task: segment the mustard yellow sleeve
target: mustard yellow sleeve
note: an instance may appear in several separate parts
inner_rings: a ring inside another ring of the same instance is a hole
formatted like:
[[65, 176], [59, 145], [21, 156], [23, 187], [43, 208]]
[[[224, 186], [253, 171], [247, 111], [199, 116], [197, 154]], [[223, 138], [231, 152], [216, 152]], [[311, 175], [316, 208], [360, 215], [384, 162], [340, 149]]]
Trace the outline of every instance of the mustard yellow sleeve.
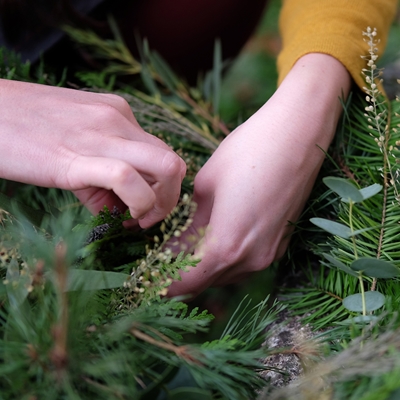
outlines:
[[302, 55], [316, 52], [331, 55], [340, 61], [347, 69], [359, 87], [365, 86], [360, 70], [365, 67], [365, 61], [359, 56], [368, 54], [368, 46], [363, 40], [362, 32], [369, 26], [377, 29], [377, 38], [380, 39], [379, 54], [381, 55], [386, 45], [388, 32], [396, 12], [397, 6], [397, 0], [284, 0], [280, 16], [280, 29], [282, 40], [282, 50], [278, 57], [279, 84]]

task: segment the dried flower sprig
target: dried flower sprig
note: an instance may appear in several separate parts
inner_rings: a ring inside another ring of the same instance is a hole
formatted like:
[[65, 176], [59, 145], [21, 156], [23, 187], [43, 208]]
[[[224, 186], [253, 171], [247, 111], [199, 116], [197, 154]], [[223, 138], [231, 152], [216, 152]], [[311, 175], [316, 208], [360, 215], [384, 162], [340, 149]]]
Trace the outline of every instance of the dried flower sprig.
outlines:
[[168, 293], [168, 287], [174, 279], [180, 279], [179, 271], [185, 270], [190, 266], [194, 266], [200, 261], [192, 258], [190, 254], [184, 255], [185, 251], [181, 251], [176, 258], [174, 253], [169, 246], [176, 248], [178, 243], [174, 242], [174, 238], [179, 239], [183, 233], [187, 231], [193, 221], [193, 217], [197, 206], [188, 194], [184, 194], [180, 202], [161, 224], [160, 229], [162, 237], [154, 236], [154, 245], [151, 249], [149, 245], [146, 246], [146, 257], [138, 261], [131, 274], [131, 279], [125, 283], [125, 288], [129, 289], [129, 292], [125, 298], [124, 306], [132, 307], [136, 307], [144, 301], [148, 302]]
[[363, 32], [364, 40], [369, 45], [369, 56], [360, 56], [367, 61], [368, 68], [362, 69], [362, 73], [365, 77], [366, 85], [363, 89], [367, 95], [365, 98], [368, 104], [365, 108], [365, 115], [369, 124], [368, 127], [373, 137], [384, 157], [384, 162], [383, 175], [385, 187], [392, 186], [395, 192], [396, 199], [400, 202], [399, 188], [400, 182], [399, 183], [400, 174], [395, 162], [396, 158], [394, 153], [395, 147], [389, 143], [390, 139], [390, 132], [389, 128], [390, 122], [390, 117], [386, 100], [379, 88], [379, 86], [383, 81], [381, 77], [383, 72], [381, 68], [377, 68], [376, 61], [378, 58], [378, 49], [379, 39], [376, 39], [377, 33], [376, 28], [369, 27]]

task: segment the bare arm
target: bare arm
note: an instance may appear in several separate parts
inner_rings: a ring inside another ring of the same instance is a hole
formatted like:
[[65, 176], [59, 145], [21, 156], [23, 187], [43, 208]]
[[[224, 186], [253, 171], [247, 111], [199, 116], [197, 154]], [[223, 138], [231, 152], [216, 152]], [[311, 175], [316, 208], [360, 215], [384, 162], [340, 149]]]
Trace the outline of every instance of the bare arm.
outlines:
[[197, 294], [211, 285], [223, 285], [239, 280], [252, 272], [266, 268], [275, 260], [282, 256], [288, 244], [291, 230], [287, 222], [297, 220], [309, 195], [325, 155], [319, 147], [326, 150], [334, 135], [337, 123], [342, 111], [339, 97], [348, 95], [352, 80], [343, 65], [331, 56], [320, 54], [308, 54], [299, 59], [270, 100], [248, 120], [240, 126], [224, 141], [199, 173], [195, 181], [195, 200], [198, 204], [198, 210], [194, 219], [194, 229], [210, 225], [202, 246], [196, 252], [202, 259], [199, 265], [187, 273], [182, 273], [182, 280], [172, 285], [169, 295], [188, 294]]

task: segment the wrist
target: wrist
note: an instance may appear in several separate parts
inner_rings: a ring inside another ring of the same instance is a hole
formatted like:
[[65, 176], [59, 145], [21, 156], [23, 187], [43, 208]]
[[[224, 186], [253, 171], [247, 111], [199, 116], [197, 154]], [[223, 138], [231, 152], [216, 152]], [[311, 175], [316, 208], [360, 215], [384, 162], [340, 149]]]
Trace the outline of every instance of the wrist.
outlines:
[[283, 97], [290, 97], [302, 111], [316, 116], [320, 115], [324, 117], [331, 116], [334, 120], [335, 125], [342, 112], [342, 107], [340, 99], [345, 100], [350, 92], [351, 84], [351, 78], [349, 73], [343, 65], [338, 60], [331, 56], [320, 53], [310, 53], [300, 58], [295, 64], [278, 89], [276, 93], [281, 101]]
[[286, 110], [287, 116], [297, 128], [296, 130], [298, 138], [306, 146], [317, 142], [318, 146], [327, 149], [334, 135], [338, 121], [343, 109], [340, 99], [345, 100], [349, 93], [351, 86], [351, 77], [345, 67], [336, 59], [328, 55], [317, 53], [312, 53], [304, 56], [298, 60], [268, 103], [272, 102], [275, 107]]

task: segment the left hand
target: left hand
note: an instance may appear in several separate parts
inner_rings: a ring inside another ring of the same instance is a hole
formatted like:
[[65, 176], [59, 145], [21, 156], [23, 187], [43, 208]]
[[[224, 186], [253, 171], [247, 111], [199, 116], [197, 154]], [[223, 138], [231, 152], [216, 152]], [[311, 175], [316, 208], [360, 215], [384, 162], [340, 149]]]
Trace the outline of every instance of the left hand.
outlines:
[[[295, 222], [303, 209], [324, 158], [324, 153], [321, 149], [327, 149], [333, 137], [341, 109], [338, 97], [349, 90], [350, 80], [348, 73], [340, 63], [332, 57], [321, 54], [310, 54], [299, 60], [274, 95], [259, 111], [227, 137], [198, 174], [195, 180], [194, 200], [199, 205], [191, 229], [196, 230], [208, 226], [205, 236], [195, 253], [195, 258], [201, 258], [201, 262], [187, 273], [182, 273], [182, 280], [173, 283], [169, 291], [169, 296], [184, 294], [196, 295], [209, 286], [225, 285], [242, 279], [252, 272], [263, 269], [282, 256], [289, 242], [292, 229], [289, 222]], [[325, 86], [321, 87], [317, 74], [325, 76]]]

